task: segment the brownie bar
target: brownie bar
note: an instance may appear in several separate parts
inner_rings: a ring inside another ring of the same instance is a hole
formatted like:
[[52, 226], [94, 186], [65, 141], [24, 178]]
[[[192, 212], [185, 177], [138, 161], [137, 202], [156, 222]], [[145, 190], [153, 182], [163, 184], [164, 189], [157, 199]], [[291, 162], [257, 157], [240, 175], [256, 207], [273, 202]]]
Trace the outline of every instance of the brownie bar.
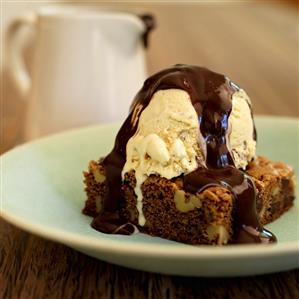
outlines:
[[[143, 195], [143, 211], [146, 221], [143, 227], [138, 226], [138, 215], [134, 190], [136, 182], [134, 171], [125, 174], [123, 185], [123, 191], [126, 201], [126, 205], [122, 212], [128, 221], [136, 225], [141, 231], [152, 235], [190, 244], [225, 244], [230, 241], [233, 233], [234, 198], [228, 190], [222, 187], [209, 187], [199, 194], [191, 194], [184, 191], [181, 177], [171, 180], [155, 175], [148, 177], [141, 187]], [[247, 174], [252, 177], [257, 188], [257, 211], [261, 223], [266, 224], [278, 218], [293, 205], [294, 195], [294, 171], [284, 163], [271, 161], [263, 157], [258, 157], [248, 165]], [[95, 217], [101, 209], [103, 197], [106, 191], [105, 178], [105, 170], [100, 162], [90, 161], [88, 172], [84, 172], [87, 198], [83, 213]]]
[[87, 195], [87, 199], [83, 211], [84, 214], [94, 217], [100, 212], [102, 205], [104, 196], [106, 192], [105, 176], [105, 172], [100, 160], [99, 162], [93, 161], [89, 161], [88, 171], [83, 172], [84, 177], [85, 191]]
[[[168, 239], [191, 244], [203, 244], [226, 243], [232, 233], [231, 215], [233, 207], [233, 198], [227, 189], [219, 187], [212, 187], [199, 194], [191, 194], [182, 190], [182, 179], [177, 179], [173, 181], [152, 174], [142, 185], [143, 201], [143, 211], [146, 221], [145, 225], [138, 228], [143, 232]], [[126, 173], [123, 187], [126, 203], [125, 216], [133, 224], [138, 225], [138, 213], [136, 207], [136, 197], [134, 192], [135, 182], [135, 177], [134, 172]]]
[[282, 162], [274, 162], [264, 157], [258, 157], [248, 165], [246, 172], [253, 178], [257, 191], [257, 201], [256, 205], [259, 218], [262, 225], [269, 223], [280, 217], [282, 214], [293, 206], [293, 202], [295, 198], [295, 180], [293, 168]]

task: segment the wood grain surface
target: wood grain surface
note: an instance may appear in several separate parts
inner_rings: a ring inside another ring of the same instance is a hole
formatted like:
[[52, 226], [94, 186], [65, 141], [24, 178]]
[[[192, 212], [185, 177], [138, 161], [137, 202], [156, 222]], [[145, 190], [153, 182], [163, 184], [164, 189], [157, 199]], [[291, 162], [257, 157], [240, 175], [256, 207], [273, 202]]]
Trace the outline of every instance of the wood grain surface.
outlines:
[[299, 270], [261, 276], [237, 278], [218, 278], [214, 279], [202, 278], [188, 278], [147, 273], [116, 266], [93, 259], [64, 246], [34, 236], [24, 232], [0, 220], [0, 298], [116, 298], [147, 298], [151, 299], [162, 298], [215, 298], [256, 299], [260, 298], [283, 299], [294, 299], [299, 298]]
[[[150, 73], [169, 65], [180, 62], [205, 65], [228, 75], [246, 89], [252, 98], [255, 112], [265, 114], [299, 116], [298, 101], [298, 13], [296, 9], [269, 1], [257, 4], [228, 1], [226, 4], [222, 2], [211, 5], [168, 5], [164, 4], [156, 5], [143, 4], [138, 6], [132, 4], [122, 5], [127, 10], [139, 12], [150, 11], [156, 15], [159, 25], [151, 40], [151, 46], [148, 53], [149, 69]], [[96, 260], [62, 245], [45, 240], [20, 230], [0, 219], [0, 298], [152, 298], [263, 298], [280, 299], [285, 298], [294, 299], [299, 298], [299, 270], [260, 276], [237, 278], [187, 278], [148, 273], [124, 268]], [[23, 141], [22, 132], [26, 104], [20, 100], [9, 79], [2, 77], [3, 83], [1, 93], [3, 132], [1, 143], [1, 153]]]

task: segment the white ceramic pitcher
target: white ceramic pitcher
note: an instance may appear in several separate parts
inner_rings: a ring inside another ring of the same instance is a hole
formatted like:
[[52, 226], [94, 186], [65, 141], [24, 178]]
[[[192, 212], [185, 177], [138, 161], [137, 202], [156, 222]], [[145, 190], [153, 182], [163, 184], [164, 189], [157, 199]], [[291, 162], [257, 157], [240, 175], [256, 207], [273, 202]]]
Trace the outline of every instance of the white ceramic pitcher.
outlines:
[[[97, 123], [120, 121], [127, 115], [130, 104], [134, 95], [140, 88], [146, 76], [144, 49], [141, 38], [147, 29], [144, 23], [139, 17], [132, 14], [122, 12], [93, 10], [73, 7], [46, 7], [37, 12], [28, 14], [14, 21], [8, 29], [6, 42], [7, 48], [8, 67], [11, 75], [24, 98], [29, 100], [26, 127], [26, 140], [69, 128]], [[26, 69], [22, 54], [22, 49], [29, 39], [22, 29], [27, 26], [33, 28], [34, 36], [33, 56], [30, 76]]]

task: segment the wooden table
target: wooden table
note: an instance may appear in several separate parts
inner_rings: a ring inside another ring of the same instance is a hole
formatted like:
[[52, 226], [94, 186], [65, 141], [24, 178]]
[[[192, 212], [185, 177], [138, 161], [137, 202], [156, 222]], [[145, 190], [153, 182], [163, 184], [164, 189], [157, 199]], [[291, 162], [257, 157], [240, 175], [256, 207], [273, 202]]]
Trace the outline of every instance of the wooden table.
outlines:
[[256, 299], [260, 298], [283, 299], [294, 299], [299, 298], [299, 270], [261, 276], [237, 278], [219, 278], [215, 279], [199, 278], [187, 278], [154, 274], [132, 270], [99, 261], [84, 255], [62, 245], [47, 241], [24, 232], [0, 220], [0, 298], [62, 298], [66, 299], [81, 298], [147, 298], [152, 299], [165, 298], [217, 298]]
[[0, 220], [0, 298], [62, 298], [66, 299], [81, 298], [147, 298], [152, 299], [165, 298], [215, 298], [256, 299], [260, 298], [283, 299], [294, 299], [299, 298], [299, 270], [261, 276], [237, 278], [218, 278], [214, 279], [200, 278], [187, 278], [147, 273], [116, 266], [91, 258], [64, 246], [34, 236], [24, 232]]
[[[231, 4], [218, 9], [214, 6], [183, 6], [166, 9], [165, 5], [140, 7], [140, 11], [153, 11], [158, 17], [161, 29], [153, 35], [152, 46], [149, 52], [150, 72], [177, 62], [184, 62], [208, 65], [215, 69], [229, 73], [230, 77], [238, 79], [240, 84], [245, 86], [252, 98], [255, 109], [258, 113], [294, 116], [298, 116], [298, 67], [296, 41], [297, 14], [289, 8], [263, 5]], [[266, 298], [277, 299], [288, 298], [292, 299], [299, 298], [299, 270], [253, 277], [208, 279], [204, 278], [187, 278], [154, 274], [127, 269], [102, 262], [84, 255], [62, 245], [36, 237], [0, 220], [0, 298], [154, 298]], [[2, 101], [4, 112], [3, 130], [4, 134], [1, 145], [1, 152], [5, 151], [22, 141], [22, 128], [25, 105], [18, 98], [9, 81], [5, 79]], [[189, 30], [182, 30], [197, 19], [204, 26], [193, 27]], [[166, 50], [164, 45], [168, 45], [173, 51]], [[217, 25], [210, 20], [218, 19]], [[179, 42], [185, 40], [187, 45]], [[172, 26], [173, 31], [166, 28]]]

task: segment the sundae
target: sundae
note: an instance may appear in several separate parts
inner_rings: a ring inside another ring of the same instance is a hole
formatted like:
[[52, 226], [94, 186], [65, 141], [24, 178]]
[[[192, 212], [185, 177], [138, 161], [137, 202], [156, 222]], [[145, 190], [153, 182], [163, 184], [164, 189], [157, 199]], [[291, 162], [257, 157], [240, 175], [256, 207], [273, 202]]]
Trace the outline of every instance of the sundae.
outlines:
[[148, 78], [134, 99], [128, 116], [118, 132], [113, 149], [107, 156], [89, 163], [88, 171], [84, 172], [87, 198], [83, 212], [93, 217], [92, 227], [104, 233], [131, 234], [139, 231], [147, 234], [190, 244], [267, 243], [276, 242], [276, 236], [262, 226], [279, 217], [293, 205], [294, 197], [294, 173], [292, 168], [281, 162], [274, 162], [264, 157], [256, 156], [257, 136], [249, 97], [245, 91], [225, 76], [202, 67], [179, 64], [159, 72]]

